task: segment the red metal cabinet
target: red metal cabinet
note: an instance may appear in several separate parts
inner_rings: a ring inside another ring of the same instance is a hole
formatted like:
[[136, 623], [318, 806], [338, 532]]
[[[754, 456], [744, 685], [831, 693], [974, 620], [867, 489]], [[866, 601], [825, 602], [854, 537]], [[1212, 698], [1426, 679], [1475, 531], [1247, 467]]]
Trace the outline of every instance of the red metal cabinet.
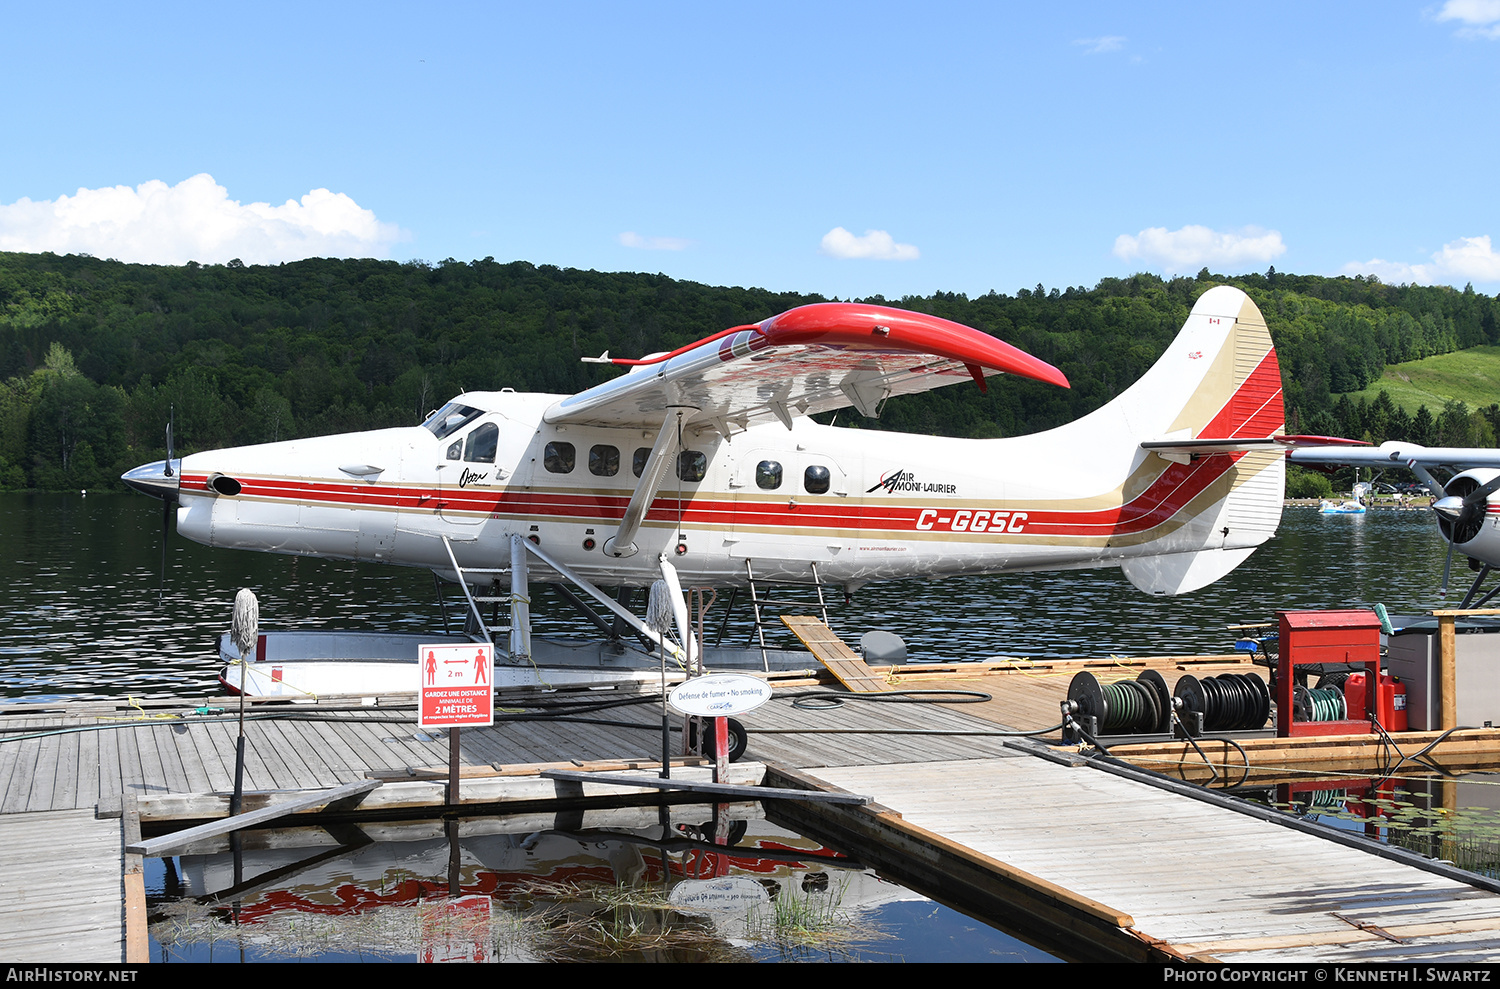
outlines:
[[1365, 691], [1366, 709], [1360, 712], [1349, 712], [1346, 721], [1293, 721], [1294, 670], [1296, 666], [1319, 663], [1365, 663], [1368, 682], [1376, 682], [1379, 672], [1379, 649], [1380, 621], [1372, 610], [1297, 611], [1278, 611], [1280, 635], [1277, 692], [1277, 728], [1279, 736], [1373, 734], [1368, 705], [1373, 702], [1375, 691]]

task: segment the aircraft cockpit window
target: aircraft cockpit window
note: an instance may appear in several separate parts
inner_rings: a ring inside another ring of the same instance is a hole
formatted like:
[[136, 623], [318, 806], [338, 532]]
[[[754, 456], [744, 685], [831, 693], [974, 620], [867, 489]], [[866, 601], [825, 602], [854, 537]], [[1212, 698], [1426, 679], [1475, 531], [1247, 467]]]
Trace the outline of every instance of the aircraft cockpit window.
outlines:
[[687, 450], [682, 452], [678, 455], [676, 472], [679, 479], [686, 482], [701, 482], [706, 475], [707, 458], [703, 452]]
[[469, 423], [482, 414], [481, 410], [455, 402], [450, 402], [434, 413], [422, 424], [439, 439], [443, 439]]
[[446, 460], [455, 461], [461, 460], [464, 442], [461, 438], [450, 445], [446, 452]]
[[464, 460], [468, 462], [495, 463], [498, 441], [498, 426], [494, 423], [486, 423], [475, 429], [468, 436]]
[[651, 448], [642, 447], [635, 449], [632, 460], [632, 468], [634, 476], [640, 478], [651, 453]]
[[760, 461], [756, 469], [756, 483], [760, 489], [773, 490], [780, 487], [783, 479], [783, 469], [781, 463], [771, 460]]
[[590, 449], [589, 460], [589, 469], [592, 474], [598, 476], [613, 476], [618, 473], [620, 464], [620, 454], [618, 449], [611, 445], [595, 445]]
[[571, 473], [575, 467], [576, 453], [574, 444], [563, 442], [548, 442], [545, 447], [543, 464], [547, 471], [553, 473]]
[[807, 468], [804, 475], [804, 486], [807, 493], [818, 494], [828, 493], [830, 487], [831, 475], [829, 468], [825, 466], [814, 465]]

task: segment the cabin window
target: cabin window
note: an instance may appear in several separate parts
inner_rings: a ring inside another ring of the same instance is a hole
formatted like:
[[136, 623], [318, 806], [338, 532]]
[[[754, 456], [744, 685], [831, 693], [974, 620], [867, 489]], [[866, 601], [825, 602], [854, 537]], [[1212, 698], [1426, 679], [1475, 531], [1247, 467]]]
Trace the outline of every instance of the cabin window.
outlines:
[[806, 492], [814, 494], [822, 494], [829, 491], [831, 478], [830, 470], [825, 466], [816, 465], [806, 468], [804, 476], [804, 485]]
[[461, 460], [464, 442], [460, 439], [451, 444], [448, 448], [446, 454], [446, 459], [452, 461], [457, 461]]
[[463, 427], [482, 414], [481, 410], [452, 401], [432, 414], [422, 425], [429, 430], [439, 439], [445, 438]]
[[548, 472], [565, 474], [573, 471], [575, 465], [576, 453], [574, 445], [566, 442], [550, 442], [545, 445], [544, 458], [544, 467]]
[[783, 479], [783, 469], [781, 463], [771, 460], [760, 461], [756, 469], [756, 483], [760, 489], [773, 490], [780, 487]]
[[695, 483], [703, 480], [706, 475], [706, 469], [707, 459], [705, 454], [698, 451], [687, 450], [681, 452], [677, 459], [677, 477], [682, 481]]
[[650, 448], [643, 447], [635, 449], [632, 460], [632, 469], [635, 476], [639, 478], [642, 474], [651, 452]]
[[495, 463], [498, 440], [498, 426], [494, 423], [485, 423], [469, 434], [464, 459], [468, 462]]
[[598, 476], [614, 476], [618, 473], [620, 464], [620, 454], [618, 449], [611, 445], [595, 445], [590, 449], [589, 460], [589, 469], [592, 474]]

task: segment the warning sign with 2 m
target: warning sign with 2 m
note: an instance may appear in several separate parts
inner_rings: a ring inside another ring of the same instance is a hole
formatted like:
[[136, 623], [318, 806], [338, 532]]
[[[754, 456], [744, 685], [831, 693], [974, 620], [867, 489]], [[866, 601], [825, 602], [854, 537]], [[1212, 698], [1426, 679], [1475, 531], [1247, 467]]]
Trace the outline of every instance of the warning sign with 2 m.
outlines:
[[487, 642], [457, 645], [447, 644], [420, 645], [419, 649], [420, 689], [419, 723], [421, 727], [489, 726], [493, 724], [493, 646]]

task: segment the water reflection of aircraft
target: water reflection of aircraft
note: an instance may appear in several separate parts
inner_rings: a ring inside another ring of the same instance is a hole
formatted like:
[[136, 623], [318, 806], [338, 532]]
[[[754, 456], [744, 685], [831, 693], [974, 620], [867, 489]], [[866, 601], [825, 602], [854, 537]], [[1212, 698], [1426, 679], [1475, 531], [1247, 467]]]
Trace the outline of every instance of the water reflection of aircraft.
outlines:
[[[660, 808], [595, 808], [587, 816], [612, 826], [575, 831], [531, 830], [518, 818], [473, 819], [449, 830], [440, 822], [383, 823], [248, 833], [241, 852], [229, 851], [227, 840], [208, 840], [194, 853], [168, 860], [164, 900], [152, 904], [153, 932], [174, 942], [214, 941], [233, 923], [236, 937], [274, 957], [329, 950], [341, 930], [377, 957], [422, 956], [434, 934], [459, 949], [455, 958], [533, 960], [639, 958], [628, 938], [615, 943], [564, 925], [571, 915], [593, 918], [611, 910], [658, 935], [671, 948], [673, 928], [712, 932], [716, 940], [745, 939], [750, 918], [770, 914], [776, 898], [833, 907], [849, 915], [919, 896], [878, 877], [841, 853], [760, 819], [758, 810], [732, 822], [729, 840], [704, 838], [714, 830], [709, 808], [680, 807], [664, 822]], [[174, 932], [169, 917], [195, 921]]]
[[[123, 475], [132, 488], [178, 503], [178, 532], [205, 545], [426, 567], [448, 580], [478, 585], [511, 573], [513, 601], [525, 600], [528, 568], [542, 580], [569, 580], [644, 635], [650, 630], [595, 585], [645, 586], [660, 578], [692, 587], [744, 587], [754, 580], [842, 585], [847, 592], [875, 579], [1118, 566], [1136, 587], [1153, 594], [1184, 594], [1224, 576], [1274, 533], [1280, 519], [1285, 461], [1273, 437], [1283, 428], [1281, 377], [1270, 337], [1255, 303], [1236, 288], [1216, 287], [1201, 295], [1173, 343], [1140, 380], [1102, 408], [1066, 426], [1010, 439], [957, 439], [822, 426], [810, 416], [847, 407], [874, 418], [888, 398], [1006, 372], [1066, 386], [1058, 370], [980, 331], [928, 315], [862, 304], [809, 305], [626, 365], [631, 372], [572, 396], [487, 392], [463, 393], [417, 426], [204, 452], [143, 466]], [[512, 621], [512, 657], [520, 647], [523, 622]]]
[[[1293, 463], [1349, 465], [1376, 469], [1405, 468], [1414, 472], [1434, 496], [1432, 505], [1440, 533], [1449, 546], [1440, 595], [1446, 597], [1454, 550], [1464, 552], [1477, 575], [1459, 608], [1481, 607], [1500, 591], [1500, 584], [1476, 602], [1481, 585], [1496, 567], [1500, 567], [1500, 503], [1490, 500], [1500, 486], [1500, 449], [1470, 448], [1428, 448], [1411, 442], [1389, 441], [1378, 447], [1306, 446], [1290, 451], [1289, 458]], [[1430, 472], [1434, 468], [1453, 472], [1444, 484]]]

